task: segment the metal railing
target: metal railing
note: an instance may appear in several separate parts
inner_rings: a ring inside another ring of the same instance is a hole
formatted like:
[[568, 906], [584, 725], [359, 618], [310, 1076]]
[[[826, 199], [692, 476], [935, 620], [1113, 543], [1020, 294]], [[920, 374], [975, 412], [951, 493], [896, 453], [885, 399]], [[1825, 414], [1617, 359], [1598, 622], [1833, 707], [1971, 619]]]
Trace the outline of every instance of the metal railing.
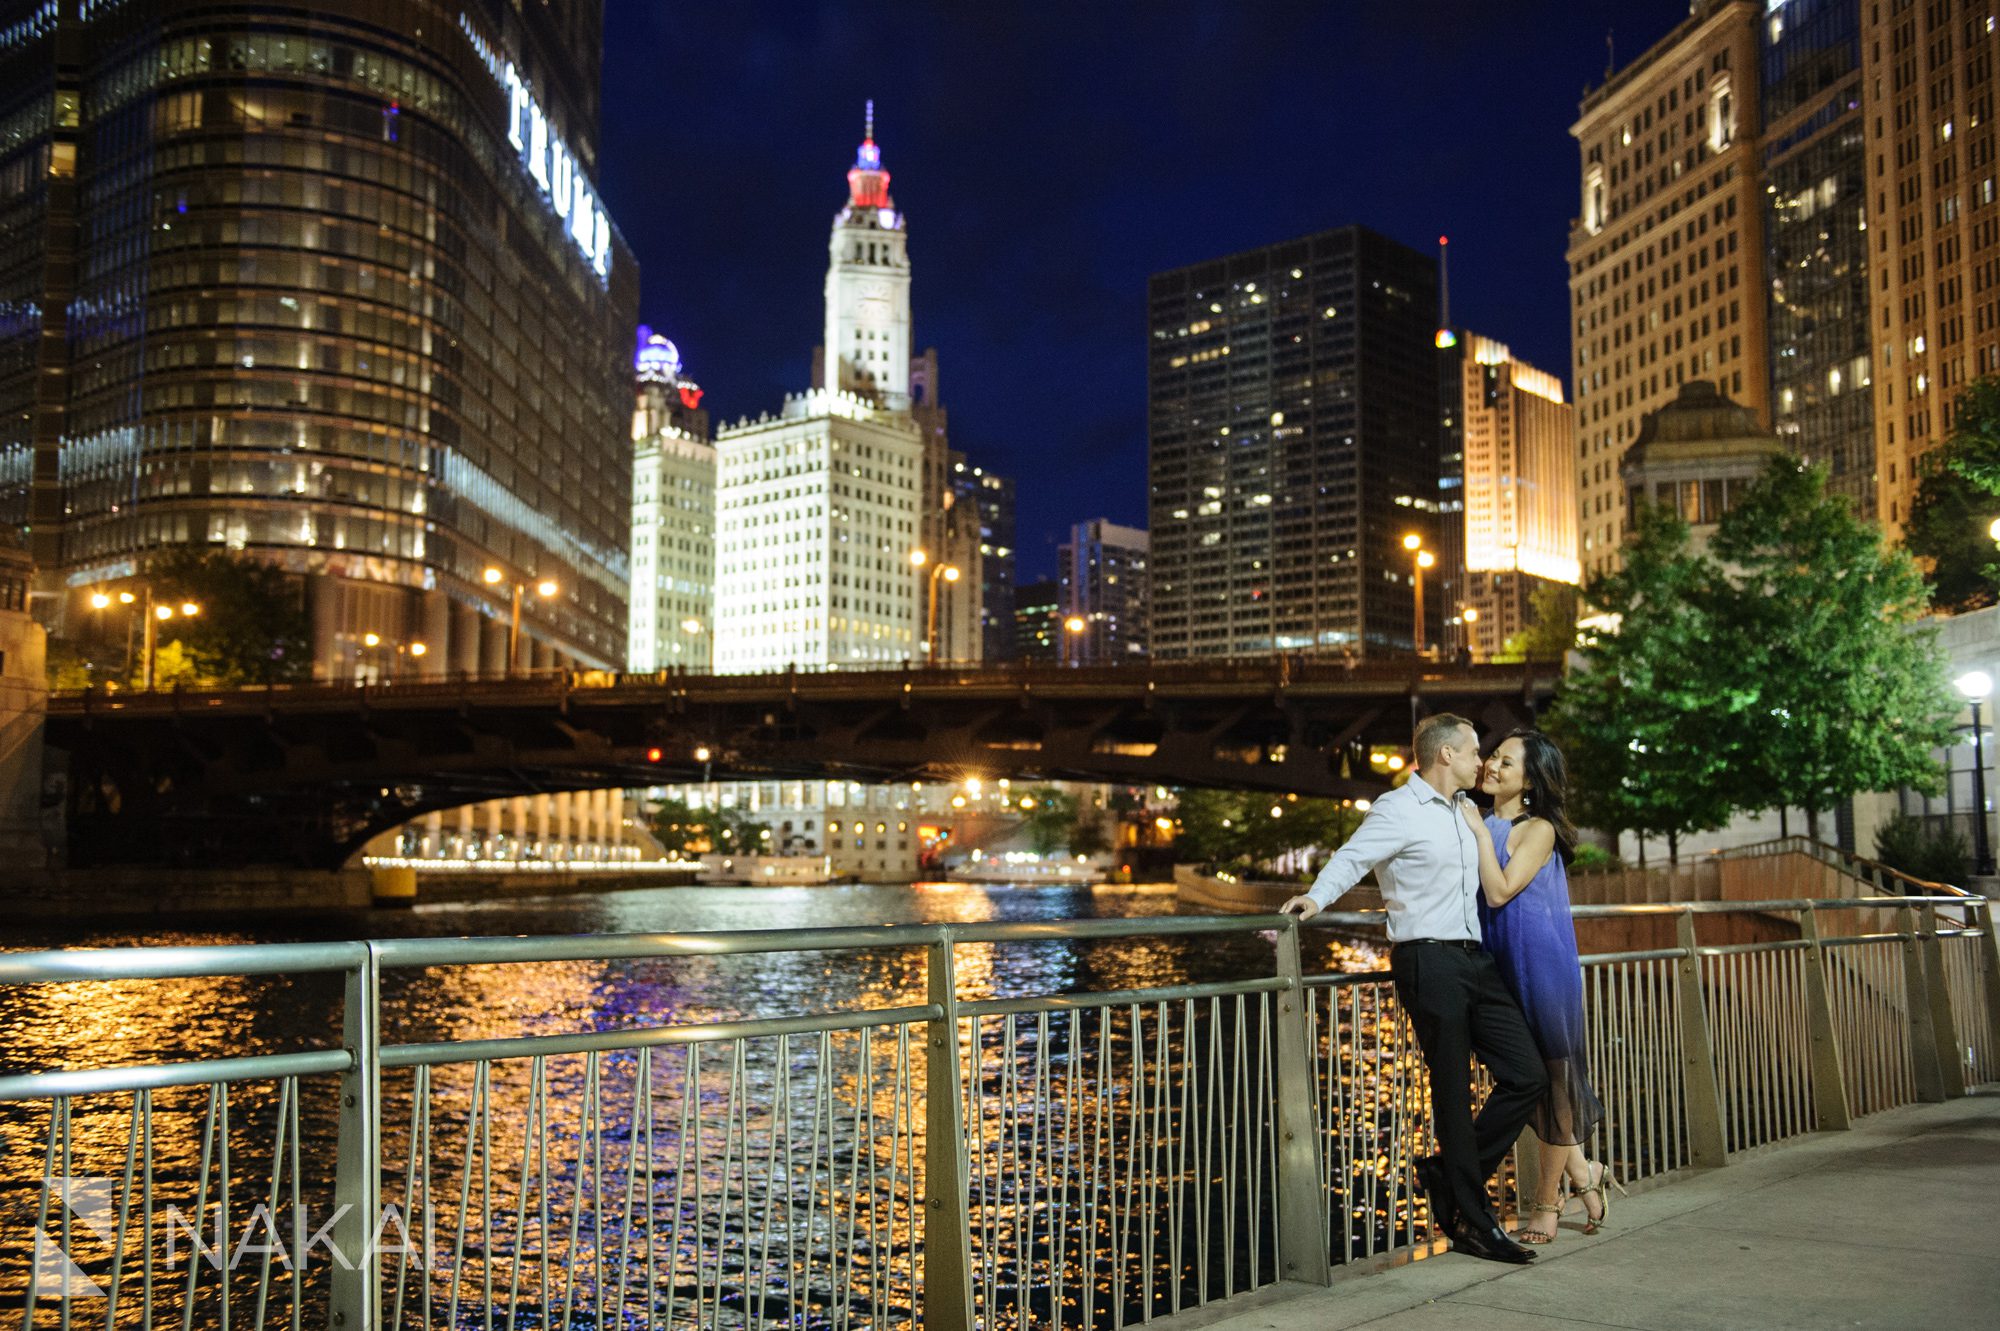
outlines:
[[[1258, 915], [744, 932], [36, 952], [0, 955], [0, 986], [135, 984], [181, 977], [336, 976], [345, 994], [337, 1040], [324, 1048], [199, 1062], [0, 1075], [0, 1110], [34, 1126], [42, 1185], [0, 1200], [0, 1232], [35, 1259], [3, 1289], [32, 1326], [555, 1327], [620, 1325], [765, 1328], [1125, 1326], [1286, 1281], [1325, 1282], [1332, 1266], [1426, 1240], [1429, 1219], [1411, 1167], [1429, 1147], [1425, 1071], [1385, 973], [1302, 975], [1296, 924]], [[1940, 922], [1934, 897], [1577, 908], [1579, 918], [1663, 921], [1674, 945], [1585, 957], [1591, 1068], [1608, 1117], [1594, 1148], [1627, 1183], [1728, 1162], [1732, 1154], [1995, 1078], [2000, 1020], [2000, 943], [1990, 902], [1953, 903], [1966, 927]], [[848, 950], [904, 957], [913, 1002], [699, 1024], [641, 1021], [618, 1029], [393, 1043], [381, 1028], [383, 976], [422, 970], [458, 980], [482, 968]], [[1275, 940], [1269, 969], [1234, 979], [1123, 991], [966, 998], [960, 970], [968, 949], [1045, 942], [1257, 935]], [[1704, 924], [1797, 917], [1799, 938], [1701, 942]]]
[[1260, 688], [1296, 684], [1418, 687], [1478, 681], [1488, 692], [1547, 687], [1561, 674], [1559, 662], [1463, 666], [1449, 662], [1379, 659], [1346, 663], [1326, 655], [1299, 655], [1117, 664], [868, 662], [834, 666], [802, 666], [759, 674], [718, 674], [672, 670], [645, 672], [549, 668], [489, 674], [468, 672], [356, 682], [308, 681], [249, 685], [237, 688], [186, 689], [176, 685], [155, 689], [94, 687], [52, 690], [49, 697], [62, 709], [89, 712], [141, 706], [147, 709], [220, 707], [237, 700], [320, 702], [377, 699], [501, 700], [588, 693], [611, 688], [660, 688], [706, 694], [788, 687], [822, 697], [902, 679], [914, 688], [1123, 686]]
[[1956, 897], [1975, 895], [1957, 886], [1922, 879], [1886, 864], [1808, 836], [1797, 834], [1723, 849], [1715, 853], [1718, 859], [1755, 859], [1790, 854], [1804, 855], [1861, 881], [1881, 894]]

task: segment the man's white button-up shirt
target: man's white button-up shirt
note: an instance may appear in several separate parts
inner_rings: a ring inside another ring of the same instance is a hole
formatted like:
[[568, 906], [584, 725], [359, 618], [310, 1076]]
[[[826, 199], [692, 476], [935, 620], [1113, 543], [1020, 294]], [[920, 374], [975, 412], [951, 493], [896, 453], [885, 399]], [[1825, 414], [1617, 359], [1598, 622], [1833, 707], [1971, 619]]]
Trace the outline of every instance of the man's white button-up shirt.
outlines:
[[1372, 870], [1376, 872], [1388, 914], [1387, 933], [1392, 942], [1426, 939], [1482, 940], [1476, 905], [1480, 888], [1477, 845], [1455, 804], [1414, 773], [1405, 784], [1377, 800], [1356, 832], [1323, 869], [1307, 894], [1324, 909]]

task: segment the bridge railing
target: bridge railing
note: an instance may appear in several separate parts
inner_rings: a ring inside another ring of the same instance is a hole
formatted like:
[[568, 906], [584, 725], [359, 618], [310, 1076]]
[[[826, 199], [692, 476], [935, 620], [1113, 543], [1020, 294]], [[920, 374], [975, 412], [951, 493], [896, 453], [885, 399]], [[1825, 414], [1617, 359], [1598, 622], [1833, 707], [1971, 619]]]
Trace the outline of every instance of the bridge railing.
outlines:
[[[1324, 1281], [1333, 1265], [1427, 1240], [1429, 1217], [1410, 1170], [1429, 1146], [1424, 1071], [1384, 973], [1303, 975], [1295, 923], [1262, 915], [541, 939], [462, 939], [25, 953], [0, 956], [0, 985], [51, 997], [32, 1008], [54, 1022], [110, 995], [115, 1010], [159, 1000], [155, 986], [186, 976], [336, 978], [343, 992], [339, 1029], [318, 1049], [123, 1068], [78, 1049], [72, 1069], [0, 1075], [8, 1177], [43, 1181], [0, 1199], [0, 1236], [35, 1260], [0, 1277], [26, 1325], [383, 1327], [693, 1325], [708, 1328], [1025, 1325], [1102, 1328], [1223, 1301], [1281, 1280]], [[1932, 899], [1578, 908], [1578, 915], [1670, 919], [1677, 945], [1585, 958], [1590, 1060], [1608, 1120], [1593, 1147], [1629, 1185], [1898, 1105], [1945, 1097], [1997, 1076], [2000, 962], [1991, 903], [1968, 903], [1968, 927], [1941, 925]], [[896, 1003], [693, 1023], [662, 1014], [605, 1029], [535, 1035], [499, 1017], [472, 1037], [423, 1040], [383, 1028], [382, 994], [418, 972], [468, 993], [530, 967], [715, 965], [723, 957], [818, 956], [866, 948], [902, 977]], [[1027, 944], [1245, 939], [1271, 938], [1270, 963], [1228, 978], [1130, 990], [993, 992], [994, 949]], [[1802, 936], [1764, 943], [1702, 941], [1711, 921], [1796, 913]]]
[[470, 698], [572, 693], [622, 687], [709, 690], [788, 684], [816, 691], [837, 690], [845, 683], [904, 679], [913, 687], [1017, 686], [1072, 687], [1131, 685], [1138, 681], [1167, 686], [1260, 683], [1281, 687], [1296, 684], [1406, 685], [1415, 688], [1476, 680], [1531, 687], [1559, 675], [1560, 662], [1464, 666], [1452, 663], [1406, 660], [1359, 660], [1349, 663], [1321, 656], [1265, 657], [1069, 666], [1046, 663], [862, 663], [852, 666], [807, 666], [760, 674], [711, 674], [669, 670], [650, 672], [539, 669], [496, 675], [469, 673], [360, 682], [318, 681], [251, 685], [230, 689], [138, 688], [52, 690], [50, 696], [57, 703], [84, 711], [133, 705], [197, 708], [238, 699]]

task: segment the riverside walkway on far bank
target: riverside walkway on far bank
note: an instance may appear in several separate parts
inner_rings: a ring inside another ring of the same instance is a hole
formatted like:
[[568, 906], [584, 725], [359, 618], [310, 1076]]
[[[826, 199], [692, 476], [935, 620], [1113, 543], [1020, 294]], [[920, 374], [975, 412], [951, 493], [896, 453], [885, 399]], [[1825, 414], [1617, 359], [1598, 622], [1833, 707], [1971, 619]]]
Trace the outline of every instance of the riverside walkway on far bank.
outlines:
[[1345, 1268], [1329, 1288], [1282, 1285], [1246, 1300], [1155, 1323], [1163, 1331], [1510, 1331], [1526, 1328], [1609, 1327], [1664, 1331], [1992, 1326], [2000, 1315], [2000, 1229], [1992, 1224], [1993, 1197], [2000, 1194], [2000, 1095], [1989, 1091], [1942, 1103], [1915, 1105], [1867, 1117], [1845, 1132], [1819, 1133], [1733, 1159], [1728, 1168], [1686, 1172], [1626, 1199], [1614, 1195], [1611, 1224], [1600, 1236], [1583, 1236], [1572, 1204], [1558, 1239], [1529, 1266], [1513, 1267], [1447, 1253], [1443, 1244]]

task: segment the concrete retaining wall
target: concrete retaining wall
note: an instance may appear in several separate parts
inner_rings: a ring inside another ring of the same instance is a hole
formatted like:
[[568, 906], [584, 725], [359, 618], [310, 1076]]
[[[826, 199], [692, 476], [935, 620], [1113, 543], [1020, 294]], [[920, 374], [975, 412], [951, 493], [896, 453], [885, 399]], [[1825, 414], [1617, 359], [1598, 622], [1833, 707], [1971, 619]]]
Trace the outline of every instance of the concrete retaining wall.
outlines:
[[151, 869], [50, 870], [0, 876], [0, 910], [19, 916], [84, 920], [99, 915], [156, 915], [194, 913], [248, 913], [305, 909], [322, 910], [367, 907], [371, 900], [370, 874], [365, 870], [318, 871], [299, 869], [269, 868], [219, 871], [191, 871]]

